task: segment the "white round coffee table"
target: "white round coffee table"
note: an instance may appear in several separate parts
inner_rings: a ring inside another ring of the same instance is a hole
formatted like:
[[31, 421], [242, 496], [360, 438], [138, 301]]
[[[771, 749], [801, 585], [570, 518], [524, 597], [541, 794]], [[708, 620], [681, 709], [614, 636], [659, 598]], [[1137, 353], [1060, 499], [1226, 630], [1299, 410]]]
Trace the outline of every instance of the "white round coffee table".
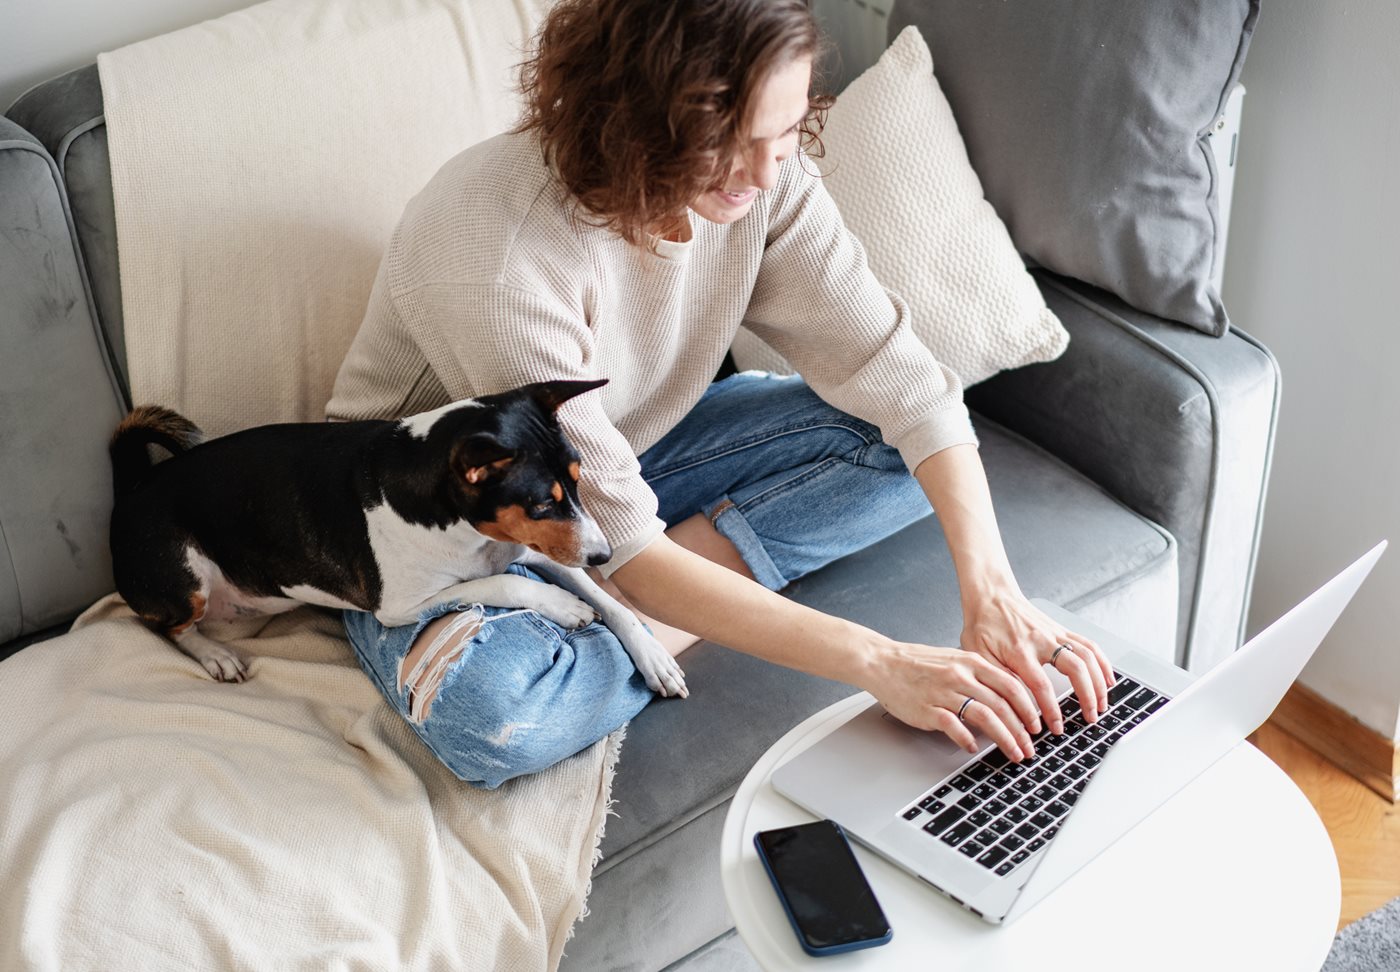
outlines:
[[860, 710], [871, 698], [862, 692], [810, 717], [773, 745], [743, 780], [728, 812], [722, 838], [721, 867], [726, 900], [742, 939], [764, 970], [937, 970], [941, 972], [999, 972], [1016, 969], [1075, 972], [1112, 963], [1134, 971], [1195, 969], [1204, 972], [1317, 972], [1330, 949], [1340, 910], [1340, 876], [1330, 839], [1309, 802], [1283, 772], [1247, 742], [1236, 748], [1019, 920], [1005, 927], [987, 924], [861, 845], [855, 851], [895, 933], [889, 945], [817, 959], [803, 953], [751, 843], [756, 831], [810, 821], [813, 817], [775, 792], [768, 781], [774, 769]]

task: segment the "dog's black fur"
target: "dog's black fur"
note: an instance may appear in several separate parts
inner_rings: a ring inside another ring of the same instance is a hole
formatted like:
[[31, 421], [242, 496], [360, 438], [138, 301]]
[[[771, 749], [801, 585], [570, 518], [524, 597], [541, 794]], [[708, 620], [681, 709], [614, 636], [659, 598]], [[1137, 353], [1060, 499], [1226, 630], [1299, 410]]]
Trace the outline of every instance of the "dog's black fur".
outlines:
[[[521, 544], [558, 560], [584, 515], [577, 496], [578, 454], [562, 432], [554, 412], [565, 401], [606, 381], [559, 381], [536, 384], [443, 410], [420, 437], [412, 420], [266, 425], [202, 443], [197, 428], [170, 410], [147, 406], [131, 412], [110, 442], [116, 501], [111, 523], [111, 545], [117, 589], [146, 624], [173, 638], [206, 617], [208, 590], [188, 565], [191, 547], [216, 564], [229, 584], [248, 597], [283, 599], [290, 587], [307, 586], [367, 612], [380, 609], [387, 564], [378, 562], [367, 523], [366, 512], [386, 503], [405, 523], [441, 531], [465, 521], [492, 539]], [[150, 443], [167, 448], [172, 458], [152, 465], [148, 455]], [[611, 554], [606, 549], [589, 552], [588, 563], [605, 562]], [[514, 526], [507, 533], [501, 511], [512, 509]]]

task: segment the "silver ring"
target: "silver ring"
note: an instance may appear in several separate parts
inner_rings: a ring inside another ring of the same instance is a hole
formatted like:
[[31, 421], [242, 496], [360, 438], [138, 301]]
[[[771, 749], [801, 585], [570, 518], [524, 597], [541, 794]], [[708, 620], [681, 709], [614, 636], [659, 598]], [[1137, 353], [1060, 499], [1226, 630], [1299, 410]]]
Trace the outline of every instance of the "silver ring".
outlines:
[[1072, 645], [1061, 643], [1052, 655], [1049, 663], [1051, 667], [1055, 667], [1058, 656], [1063, 650], [1070, 650], [1072, 654], [1076, 654]]
[[958, 711], [957, 716], [960, 721], [965, 721], [964, 714], [967, 707], [974, 701], [973, 697], [968, 696]]

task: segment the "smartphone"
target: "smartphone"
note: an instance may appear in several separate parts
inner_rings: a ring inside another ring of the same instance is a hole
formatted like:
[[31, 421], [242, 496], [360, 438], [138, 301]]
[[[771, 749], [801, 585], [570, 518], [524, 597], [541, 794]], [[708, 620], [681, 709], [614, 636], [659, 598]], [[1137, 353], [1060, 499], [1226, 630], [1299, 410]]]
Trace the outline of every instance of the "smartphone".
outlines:
[[889, 943], [893, 932], [840, 826], [829, 819], [812, 823], [755, 833], [754, 844], [804, 951], [817, 957]]

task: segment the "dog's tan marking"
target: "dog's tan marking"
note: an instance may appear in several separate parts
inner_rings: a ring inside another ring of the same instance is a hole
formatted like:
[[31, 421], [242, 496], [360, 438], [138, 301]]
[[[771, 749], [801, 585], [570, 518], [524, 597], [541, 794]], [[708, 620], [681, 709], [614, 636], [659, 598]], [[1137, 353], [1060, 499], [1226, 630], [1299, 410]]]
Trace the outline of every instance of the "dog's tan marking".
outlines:
[[463, 475], [469, 484], [476, 484], [483, 481], [494, 472], [500, 472], [513, 461], [512, 456], [494, 461], [488, 465], [468, 468]]
[[582, 543], [576, 520], [533, 520], [519, 506], [502, 506], [497, 509], [495, 521], [478, 523], [475, 528], [484, 535], [499, 541], [521, 544], [561, 564], [576, 565], [580, 562]]
[[571, 462], [568, 467], [568, 472], [571, 478], [576, 482], [580, 479], [580, 464], [577, 462]]
[[179, 625], [168, 628], [167, 631], [171, 638], [176, 638], [182, 635], [192, 627], [200, 622], [205, 616], [208, 604], [205, 596], [198, 591], [191, 595], [190, 604], [191, 610], [189, 620]]
[[553, 484], [551, 491], [551, 495], [556, 502], [562, 502], [564, 498], [564, 491], [562, 486], [557, 480]]
[[441, 684], [451, 666], [461, 655], [467, 644], [482, 628], [484, 621], [480, 611], [466, 611], [442, 616], [425, 627], [399, 665], [397, 679], [399, 689], [408, 688], [407, 707], [410, 720], [419, 724], [426, 720]]

